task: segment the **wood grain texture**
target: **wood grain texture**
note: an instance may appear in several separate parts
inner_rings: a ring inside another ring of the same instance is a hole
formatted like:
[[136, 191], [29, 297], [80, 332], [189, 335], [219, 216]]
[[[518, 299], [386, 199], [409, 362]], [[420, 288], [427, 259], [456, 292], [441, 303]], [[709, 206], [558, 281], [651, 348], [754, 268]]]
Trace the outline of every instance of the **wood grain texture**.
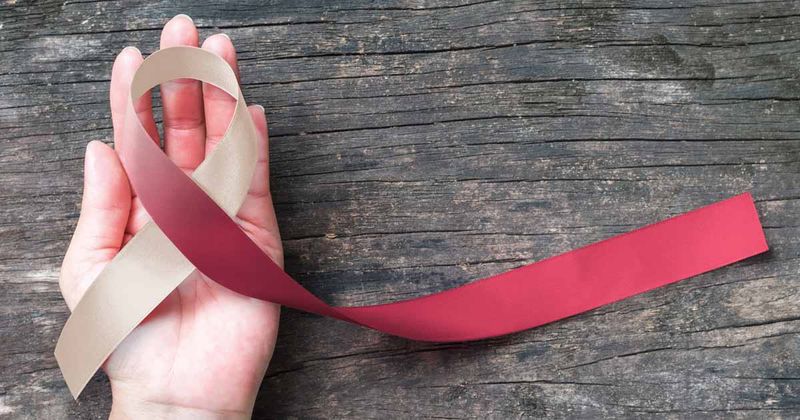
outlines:
[[79, 213], [83, 150], [89, 139], [109, 140], [108, 82], [113, 56], [130, 43], [148, 53], [156, 49], [161, 26], [177, 12], [191, 15], [205, 36], [224, 30], [239, 48], [244, 93], [249, 103], [265, 105], [270, 118], [273, 188], [290, 274], [329, 302], [344, 305], [385, 302], [437, 291], [547, 257], [745, 191], [753, 192], [772, 251], [762, 256], [540, 328], [497, 339], [454, 345], [413, 343], [317, 316], [284, 310], [277, 350], [257, 403], [255, 417], [578, 417], [655, 415], [661, 417], [798, 417], [800, 412], [800, 6], [797, 1], [570, 1], [218, 2], [4, 1], [0, 8], [0, 382], [0, 418], [103, 418], [111, 405], [107, 379], [98, 374], [77, 404], [71, 400], [51, 354], [67, 313], [57, 286], [59, 265]]

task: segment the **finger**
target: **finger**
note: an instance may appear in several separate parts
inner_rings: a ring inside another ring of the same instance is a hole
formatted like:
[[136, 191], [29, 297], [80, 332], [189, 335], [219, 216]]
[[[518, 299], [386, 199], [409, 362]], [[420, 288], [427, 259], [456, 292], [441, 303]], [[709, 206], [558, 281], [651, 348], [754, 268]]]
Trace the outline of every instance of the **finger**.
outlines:
[[[131, 81], [136, 71], [143, 61], [140, 51], [134, 47], [126, 47], [117, 56], [112, 69], [110, 92], [110, 101], [115, 144], [119, 146], [124, 141], [122, 133], [129, 94]], [[158, 141], [159, 137], [152, 113], [152, 99], [149, 91], [135, 100], [134, 107], [140, 120], [147, 132], [154, 140]]]
[[114, 150], [99, 141], [92, 141], [87, 147], [85, 163], [84, 186], [80, 217], [64, 261], [60, 282], [62, 293], [70, 306], [78, 300], [94, 277], [85, 275], [97, 267], [101, 268], [117, 254], [121, 248], [130, 209], [131, 195], [128, 181], [120, 161]]
[[[127, 47], [120, 52], [113, 66], [112, 71], [110, 94], [110, 98], [114, 131], [114, 140], [117, 150], [120, 150], [125, 141], [123, 133], [124, 120], [130, 91], [130, 85], [135, 73], [143, 61], [140, 51], [134, 47]], [[152, 98], [149, 92], [134, 102], [134, 107], [141, 122], [154, 141], [158, 142], [159, 137], [152, 113]], [[127, 230], [129, 234], [133, 234], [149, 219], [149, 215], [144, 211], [134, 190], [130, 189], [133, 200], [133, 207], [130, 213], [130, 222]]]
[[259, 135], [258, 154], [258, 159], [253, 178], [245, 200], [240, 208], [237, 218], [241, 221], [242, 226], [262, 249], [268, 253], [277, 263], [282, 264], [282, 256], [279, 230], [271, 196], [269, 182], [269, 165], [268, 128], [264, 108], [259, 105], [247, 107]]
[[248, 192], [251, 197], [262, 197], [270, 195], [269, 180], [269, 147], [268, 128], [264, 106], [258, 105], [253, 105], [248, 107], [248, 111], [258, 134], [258, 140], [257, 149], [258, 157], [256, 169], [256, 174]]
[[[206, 122], [206, 140], [205, 149], [207, 156], [222, 138], [229, 124], [236, 106], [236, 100], [224, 91], [210, 84], [204, 83], [203, 88], [204, 105]], [[238, 69], [235, 49], [229, 37], [224, 34], [217, 34], [205, 39], [202, 48], [215, 53], [225, 59], [232, 68], [238, 77]]]
[[[177, 166], [190, 174], [202, 161], [204, 157], [205, 131], [202, 90], [200, 82], [192, 79], [178, 79], [161, 84], [160, 88], [163, 108], [164, 146], [165, 152]], [[171, 19], [165, 26], [161, 34], [160, 46], [162, 49], [177, 46], [198, 46], [198, 33], [192, 21], [188, 16], [180, 14]]]
[[112, 257], [120, 248], [130, 209], [130, 190], [127, 178], [120, 161], [114, 150], [103, 143], [98, 141], [92, 141], [87, 147], [85, 163], [84, 190], [79, 221], [71, 245], [82, 251], [95, 253], [99, 251]]

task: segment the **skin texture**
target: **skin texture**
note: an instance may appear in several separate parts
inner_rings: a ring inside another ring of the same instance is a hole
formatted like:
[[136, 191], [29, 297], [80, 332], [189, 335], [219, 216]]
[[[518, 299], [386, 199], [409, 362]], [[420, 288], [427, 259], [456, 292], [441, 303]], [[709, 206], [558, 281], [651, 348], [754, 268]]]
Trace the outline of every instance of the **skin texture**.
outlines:
[[[194, 418], [249, 417], [261, 382], [274, 348], [279, 318], [279, 306], [231, 292], [196, 271], [180, 285], [114, 352], [103, 367], [110, 380], [113, 395], [112, 418], [190, 417]], [[84, 191], [80, 218], [61, 269], [60, 286], [68, 307], [73, 308], [96, 276], [121, 248], [150, 219], [128, 181], [116, 151], [103, 143], [94, 141], [86, 149]], [[161, 86], [164, 120], [164, 150], [175, 164], [189, 175], [223, 136], [234, 110], [235, 100], [217, 88], [192, 80], [175, 80]], [[269, 188], [268, 147], [267, 126], [263, 106], [249, 106], [249, 112], [261, 136], [259, 163], [247, 197], [236, 217], [241, 227], [278, 265], [283, 266], [283, 252]], [[115, 145], [124, 142], [121, 128], [130, 81], [143, 59], [137, 48], [129, 47], [119, 53], [113, 66], [110, 93]], [[198, 33], [191, 19], [179, 14], [166, 24], [161, 35], [161, 48], [181, 45], [198, 46]], [[235, 49], [230, 39], [223, 33], [206, 38], [202, 46], [226, 59], [238, 74]], [[150, 95], [145, 95], [135, 103], [139, 117], [154, 139], [159, 137], [152, 115]]]

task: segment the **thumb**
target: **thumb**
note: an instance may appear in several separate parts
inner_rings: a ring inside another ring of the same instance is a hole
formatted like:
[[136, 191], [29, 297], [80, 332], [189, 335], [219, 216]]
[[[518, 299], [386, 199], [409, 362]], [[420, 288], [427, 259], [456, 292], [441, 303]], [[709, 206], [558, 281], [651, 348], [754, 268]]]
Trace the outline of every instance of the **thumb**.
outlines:
[[131, 192], [128, 180], [120, 161], [115, 151], [100, 141], [91, 141], [87, 147], [85, 160], [84, 179], [84, 187], [80, 218], [62, 265], [60, 283], [62, 294], [70, 308], [74, 307], [99, 272], [120, 251], [131, 207]]

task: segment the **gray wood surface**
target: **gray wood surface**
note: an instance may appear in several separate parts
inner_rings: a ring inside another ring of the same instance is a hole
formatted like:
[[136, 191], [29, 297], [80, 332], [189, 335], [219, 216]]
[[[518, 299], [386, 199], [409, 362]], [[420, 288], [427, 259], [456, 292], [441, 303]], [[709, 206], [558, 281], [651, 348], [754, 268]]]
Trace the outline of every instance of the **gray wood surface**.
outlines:
[[753, 192], [771, 249], [768, 254], [534, 330], [482, 342], [442, 345], [410, 342], [328, 319], [285, 309], [277, 349], [256, 407], [255, 417], [580, 417], [653, 415], [671, 417], [800, 417], [800, 59], [800, 4], [796, 1], [646, 1], [302, 2], [125, 2], [5, 0], [0, 11], [0, 418], [102, 418], [111, 406], [107, 380], [99, 373], [78, 403], [69, 396], [51, 352], [68, 312], [57, 289], [58, 268], [79, 213], [84, 146], [92, 139], [109, 140], [108, 82], [113, 56], [127, 44], [152, 53], [165, 20], [179, 12], [191, 15], [205, 36], [225, 30], [238, 46], [245, 98], [266, 107], [271, 125], [273, 189], [291, 275], [329, 302], [343, 305], [385, 302], [441, 290], [581, 246], [744, 191]]

